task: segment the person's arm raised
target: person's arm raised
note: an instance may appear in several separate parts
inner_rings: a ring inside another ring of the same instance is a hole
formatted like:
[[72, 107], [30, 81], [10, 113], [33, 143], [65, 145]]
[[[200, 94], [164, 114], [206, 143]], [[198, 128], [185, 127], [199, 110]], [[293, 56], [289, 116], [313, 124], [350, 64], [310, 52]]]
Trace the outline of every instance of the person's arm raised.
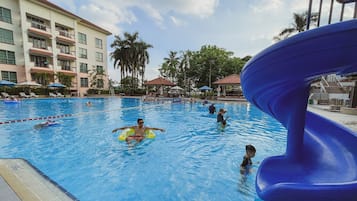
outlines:
[[133, 128], [133, 126], [127, 126], [125, 127], [117, 128], [113, 130], [112, 129], [112, 133], [113, 133], [119, 130], [125, 130], [123, 129]]

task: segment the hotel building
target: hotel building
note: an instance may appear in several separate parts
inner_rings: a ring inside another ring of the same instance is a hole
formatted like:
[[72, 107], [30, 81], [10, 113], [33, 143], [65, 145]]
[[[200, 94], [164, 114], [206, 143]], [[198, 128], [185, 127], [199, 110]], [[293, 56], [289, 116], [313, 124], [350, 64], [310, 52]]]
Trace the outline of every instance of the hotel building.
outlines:
[[46, 0], [0, 0], [0, 79], [18, 83], [34, 81], [45, 86], [50, 83], [55, 82], [60, 82], [64, 80], [71, 80], [71, 85], [69, 88], [72, 94], [82, 96], [91, 88], [98, 89], [108, 89], [107, 36], [112, 34], [110, 32]]

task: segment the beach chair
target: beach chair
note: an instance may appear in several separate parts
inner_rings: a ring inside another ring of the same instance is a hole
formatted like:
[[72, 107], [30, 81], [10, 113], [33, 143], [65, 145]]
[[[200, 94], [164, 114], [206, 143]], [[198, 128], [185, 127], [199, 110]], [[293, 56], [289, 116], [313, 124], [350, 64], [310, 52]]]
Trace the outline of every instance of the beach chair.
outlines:
[[49, 92], [49, 96], [52, 97], [57, 97], [57, 95], [51, 92]]
[[1, 94], [3, 97], [4, 98], [9, 98], [11, 96], [9, 94], [5, 92], [1, 92]]
[[34, 97], [35, 98], [40, 97], [38, 95], [33, 92], [30, 92], [30, 97]]
[[57, 94], [57, 97], [64, 97], [64, 95], [59, 92], [57, 92], [56, 96]]
[[31, 97], [23, 92], [20, 92], [19, 95], [21, 98], [29, 98]]

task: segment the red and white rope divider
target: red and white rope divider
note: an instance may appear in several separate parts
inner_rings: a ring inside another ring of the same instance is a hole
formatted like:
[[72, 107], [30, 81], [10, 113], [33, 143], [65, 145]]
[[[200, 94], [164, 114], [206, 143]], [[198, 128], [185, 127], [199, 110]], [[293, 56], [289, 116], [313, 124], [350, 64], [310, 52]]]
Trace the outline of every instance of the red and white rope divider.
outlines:
[[[120, 110], [123, 111], [138, 108], [141, 106], [135, 106], [137, 107], [122, 108], [109, 110], [99, 111], [94, 111], [84, 112], [76, 114], [67, 114], [51, 116], [43, 117], [28, 118], [24, 119], [16, 120], [11, 120], [0, 122], [0, 125], [7, 124], [18, 123], [22, 122], [40, 120], [53, 119], [69, 117], [82, 115], [87, 114], [96, 113], [111, 112], [116, 110]], [[153, 105], [151, 106], [146, 106], [146, 108], [156, 107], [160, 105]]]
[[29, 118], [17, 120], [10, 120], [2, 122], [0, 122], [0, 125], [4, 124], [19, 123], [19, 122], [32, 121], [39, 120], [54, 119], [67, 117], [74, 116], [71, 114], [65, 114], [63, 115], [49, 116], [45, 117], [41, 117]]

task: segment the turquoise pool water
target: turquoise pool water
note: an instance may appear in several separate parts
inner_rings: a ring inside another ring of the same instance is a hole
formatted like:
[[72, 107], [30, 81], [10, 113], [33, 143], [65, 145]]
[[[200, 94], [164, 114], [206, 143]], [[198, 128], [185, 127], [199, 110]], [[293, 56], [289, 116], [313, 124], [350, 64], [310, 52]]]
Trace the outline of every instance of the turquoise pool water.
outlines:
[[[258, 150], [253, 162], [262, 161], [265, 157], [284, 153], [286, 144], [286, 130], [278, 122], [248, 103], [216, 103], [216, 109], [225, 108], [229, 117], [228, 124], [224, 131], [217, 128], [216, 115], [208, 115], [208, 105], [204, 106], [200, 103], [145, 103], [133, 98], [107, 98], [77, 99], [48, 99], [26, 100], [19, 104], [6, 104], [0, 101], [0, 122], [13, 120], [71, 114], [72, 116], [56, 119], [59, 125], [35, 130], [34, 125], [44, 121], [40, 120], [0, 125], [0, 158], [24, 158], [72, 194], [81, 201], [156, 200], [231, 200], [237, 201], [258, 200], [255, 190], [255, 174], [259, 164], [255, 164], [252, 173], [244, 177], [239, 173], [239, 166], [245, 151], [245, 144], [253, 144]], [[157, 127], [167, 129], [164, 133], [157, 131], [155, 139], [146, 141], [131, 149], [123, 142], [117, 140], [118, 133], [110, 132], [115, 128], [125, 126], [134, 125], [139, 117], [144, 119], [146, 126]], [[88, 107], [84, 104], [90, 100], [94, 106]]]

